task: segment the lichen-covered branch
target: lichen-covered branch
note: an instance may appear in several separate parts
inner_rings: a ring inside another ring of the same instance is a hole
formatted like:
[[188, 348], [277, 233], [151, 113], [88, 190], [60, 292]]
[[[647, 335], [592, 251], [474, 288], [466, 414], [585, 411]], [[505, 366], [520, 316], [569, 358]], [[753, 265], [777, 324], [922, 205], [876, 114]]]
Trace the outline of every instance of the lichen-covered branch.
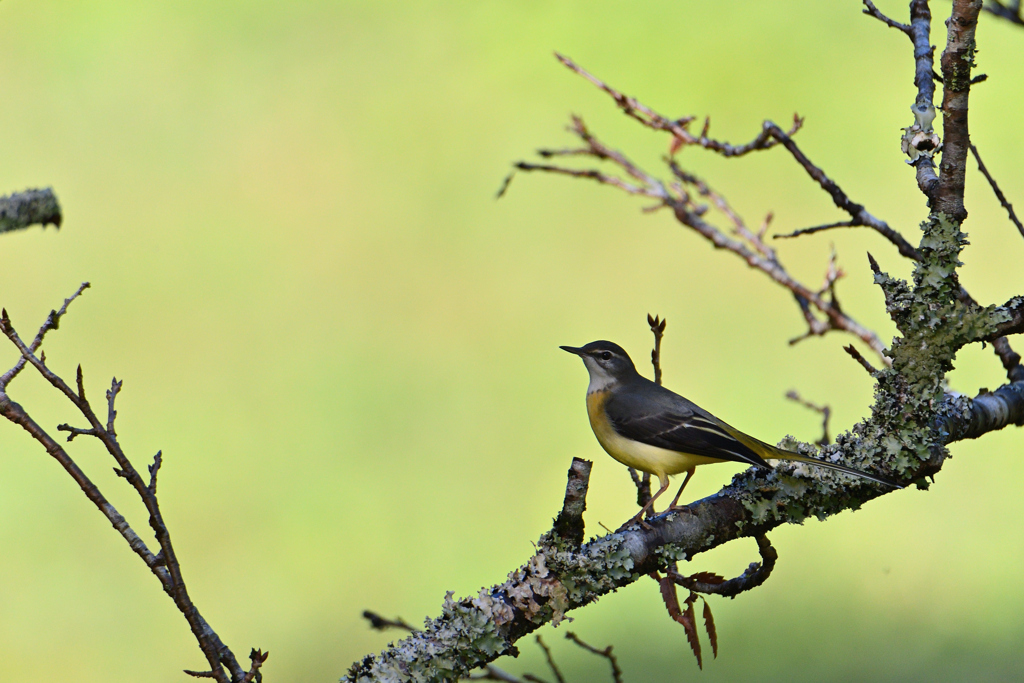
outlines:
[[0, 233], [24, 229], [36, 224], [44, 226], [53, 225], [59, 228], [62, 222], [62, 215], [61, 208], [52, 188], [26, 190], [22, 192], [0, 197]]
[[[344, 680], [352, 682], [389, 681], [440, 681], [456, 678], [505, 654], [514, 654], [516, 641], [545, 624], [561, 622], [567, 612], [583, 606], [654, 571], [664, 571], [670, 563], [684, 560], [740, 537], [761, 535], [775, 527], [813, 517], [824, 519], [843, 510], [854, 509], [889, 490], [804, 465], [782, 465], [769, 472], [749, 470], [736, 476], [731, 484], [715, 495], [690, 504], [684, 510], [650, 520], [650, 530], [637, 526], [593, 540], [576, 550], [552, 533], [542, 536], [538, 551], [528, 563], [511, 573], [506, 581], [459, 601], [447, 596], [441, 616], [426, 623], [424, 630], [354, 664]], [[881, 428], [871, 419], [818, 453], [818, 457], [835, 458], [862, 467], [869, 463], [884, 463], [902, 471], [903, 479], [921, 481], [925, 471], [932, 472], [930, 444], [916, 441], [917, 435]], [[985, 432], [1024, 422], [1024, 385], [1020, 383], [994, 393], [1003, 396], [1013, 391], [1012, 409], [995, 416], [986, 405], [987, 399], [948, 398], [936, 411], [943, 421], [945, 436], [940, 446], [957, 438], [975, 438]], [[811, 447], [800, 444], [799, 449], [810, 452]]]
[[[914, 253], [913, 279], [908, 282], [888, 275], [872, 257], [871, 266], [898, 334], [884, 356], [892, 364], [879, 370], [859, 359], [877, 383], [870, 415], [825, 447], [787, 439], [780, 446], [800, 453], [877, 472], [925, 488], [944, 463], [949, 443], [1024, 423], [1024, 378], [1010, 370], [1011, 383], [975, 397], [945, 394], [943, 382], [959, 349], [988, 340], [1009, 348], [1004, 335], [1024, 332], [1024, 297], [1015, 297], [1002, 306], [980, 306], [961, 289], [956, 272], [964, 244], [963, 167], [968, 141], [966, 110], [979, 1], [955, 0], [943, 55], [944, 111], [947, 148], [938, 180], [921, 171], [931, 163], [923, 156], [917, 160], [919, 181], [924, 178], [933, 202]], [[353, 665], [345, 681], [437, 681], [450, 679], [506, 653], [514, 653], [517, 640], [544, 624], [560, 622], [566, 614], [648, 574], [657, 576], [681, 561], [741, 537], [762, 538], [772, 528], [814, 517], [822, 520], [843, 510], [852, 510], [891, 490], [860, 479], [798, 463], [780, 463], [772, 470], [750, 469], [738, 475], [718, 494], [579, 546], [552, 531], [541, 537], [537, 553], [503, 582], [459, 601], [447, 596], [440, 618], [428, 620], [423, 631]], [[824, 312], [829, 302], [810, 298], [820, 294], [791, 281], [771, 250], [763, 249], [721, 197], [675, 166], [676, 185], [651, 179], [619, 153], [608, 154], [602, 144], [576, 130], [587, 147], [573, 152], [614, 162], [634, 180], [636, 193], [656, 199], [718, 247], [729, 249]], [[927, 1], [913, 0], [910, 26], [887, 19], [868, 1], [868, 13], [909, 34], [914, 43], [919, 104], [930, 104], [934, 88], [927, 34], [930, 18]], [[564, 59], [569, 66], [609, 93], [626, 114], [652, 128], [670, 131], [685, 143], [709, 147], [706, 129], [698, 136], [682, 137], [691, 119], [669, 120], [612, 89]], [[735, 223], [736, 240], [707, 223], [687, 188], [706, 198]], [[745, 150], [764, 149], [768, 140], [786, 143], [766, 126], [766, 133]], [[1006, 364], [1019, 363], [1012, 351], [1000, 354]], [[759, 578], [754, 568], [750, 573], [743, 581]]]
[[586, 497], [592, 465], [591, 461], [574, 457], [569, 470], [567, 486], [562, 509], [554, 523], [554, 532], [568, 543], [577, 547], [582, 544], [584, 537], [583, 513], [586, 508]]

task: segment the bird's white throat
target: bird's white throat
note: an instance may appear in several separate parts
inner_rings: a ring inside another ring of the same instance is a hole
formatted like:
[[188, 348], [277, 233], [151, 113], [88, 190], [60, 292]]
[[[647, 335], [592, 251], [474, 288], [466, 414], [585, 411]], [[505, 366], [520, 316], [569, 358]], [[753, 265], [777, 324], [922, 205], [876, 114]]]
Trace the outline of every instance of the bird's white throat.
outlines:
[[584, 356], [583, 359], [590, 376], [590, 382], [588, 388], [588, 395], [597, 392], [606, 390], [619, 381], [610, 374], [590, 356]]

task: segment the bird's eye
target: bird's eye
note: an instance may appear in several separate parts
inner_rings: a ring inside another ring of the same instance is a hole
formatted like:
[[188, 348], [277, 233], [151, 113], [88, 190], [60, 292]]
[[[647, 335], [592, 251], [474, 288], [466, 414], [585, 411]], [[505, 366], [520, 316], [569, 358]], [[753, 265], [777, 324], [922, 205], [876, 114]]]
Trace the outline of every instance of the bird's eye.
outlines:
[[600, 354], [601, 359], [607, 361], [611, 359], [612, 358], [612, 354], [610, 352], [606, 351]]

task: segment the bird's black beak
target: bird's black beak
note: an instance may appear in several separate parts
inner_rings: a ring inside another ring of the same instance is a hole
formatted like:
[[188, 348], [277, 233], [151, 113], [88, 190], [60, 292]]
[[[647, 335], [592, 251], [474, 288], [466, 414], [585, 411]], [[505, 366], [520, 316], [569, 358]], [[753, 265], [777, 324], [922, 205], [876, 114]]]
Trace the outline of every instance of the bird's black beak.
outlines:
[[561, 349], [568, 352], [573, 354], [582, 356], [584, 352], [582, 348], [579, 348], [567, 346], [562, 345], [564, 346], [560, 346]]

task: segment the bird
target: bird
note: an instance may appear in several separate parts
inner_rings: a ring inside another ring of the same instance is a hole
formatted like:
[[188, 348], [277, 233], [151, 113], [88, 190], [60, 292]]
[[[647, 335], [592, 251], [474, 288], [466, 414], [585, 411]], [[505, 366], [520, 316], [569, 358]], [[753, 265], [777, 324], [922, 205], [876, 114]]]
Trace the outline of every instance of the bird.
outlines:
[[590, 423], [597, 439], [606, 452], [622, 464], [658, 477], [660, 488], [629, 523], [643, 520], [643, 516], [669, 487], [669, 476], [685, 472], [686, 476], [668, 511], [674, 510], [683, 491], [698, 465], [725, 462], [746, 463], [760, 468], [771, 469], [768, 459], [795, 461], [835, 470], [894, 488], [903, 488], [886, 478], [839, 464], [802, 455], [767, 444], [732, 427], [689, 400], [640, 375], [625, 350], [617, 344], [607, 341], [594, 341], [582, 347], [560, 346], [563, 350], [581, 357], [589, 373], [589, 383], [586, 402]]

